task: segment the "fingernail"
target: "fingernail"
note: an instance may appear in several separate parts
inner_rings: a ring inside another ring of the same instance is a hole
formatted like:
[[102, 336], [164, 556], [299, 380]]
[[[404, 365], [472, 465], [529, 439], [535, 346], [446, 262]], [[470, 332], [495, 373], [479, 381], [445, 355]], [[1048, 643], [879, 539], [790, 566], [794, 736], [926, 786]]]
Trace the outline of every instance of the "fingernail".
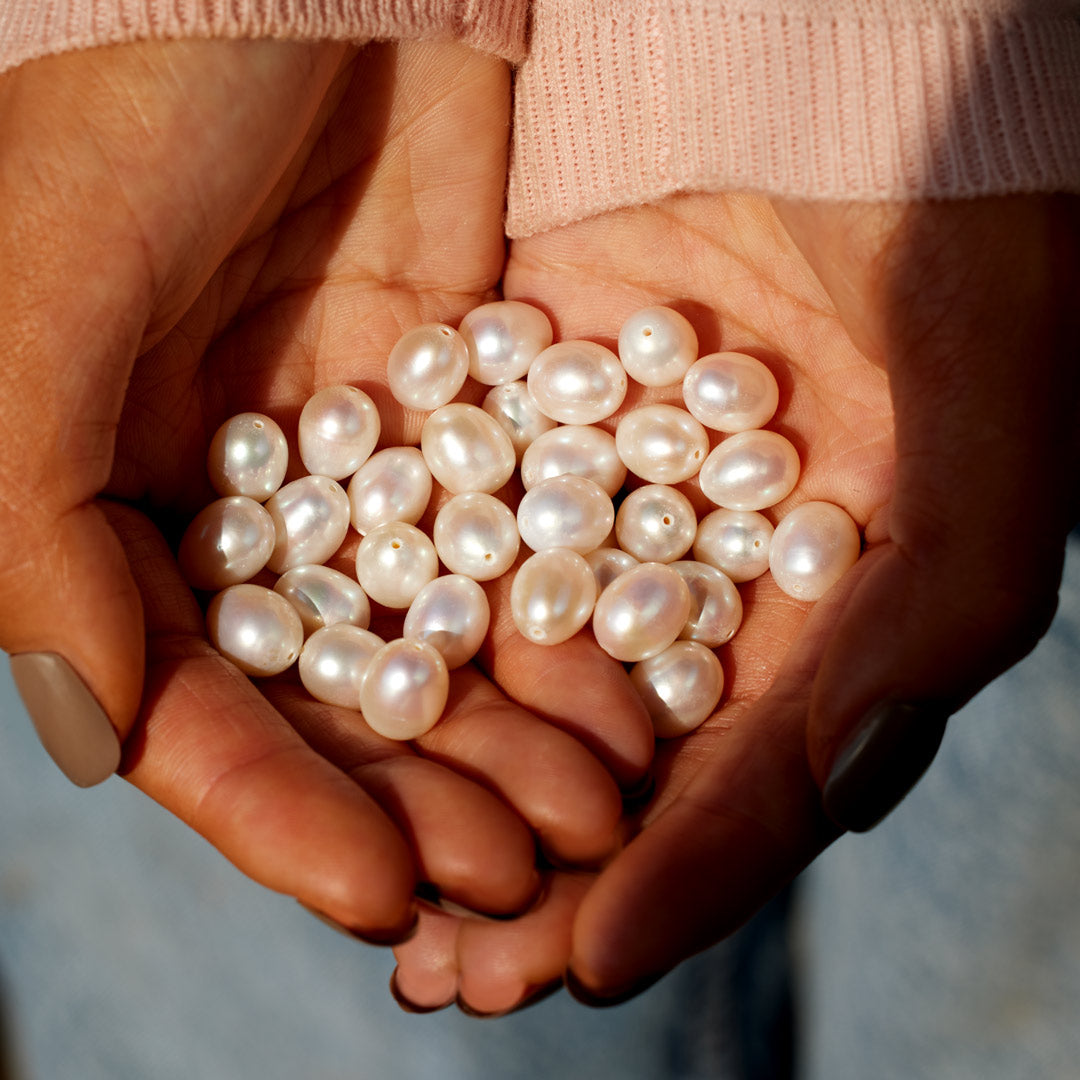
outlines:
[[69, 663], [56, 653], [38, 652], [18, 654], [10, 658], [10, 668], [13, 680], [42, 744], [55, 763], [70, 781], [81, 787], [95, 786], [117, 771], [121, 757], [121, 741], [102, 707]]
[[571, 969], [567, 969], [564, 976], [564, 983], [571, 996], [581, 1003], [594, 1008], [607, 1008], [622, 1004], [643, 993], [662, 978], [662, 973], [643, 977], [623, 988], [601, 995], [585, 986]]
[[948, 716], [935, 706], [882, 701], [867, 712], [835, 759], [822, 792], [823, 806], [827, 814], [838, 824], [852, 831], [866, 831], [880, 822], [908, 793], [930, 765], [941, 743]]
[[386, 931], [381, 930], [375, 931], [365, 930], [349, 927], [316, 908], [298, 899], [298, 904], [311, 915], [329, 927], [346, 936], [370, 945], [381, 946], [391, 946], [403, 944], [412, 937], [418, 926], [418, 913], [414, 911], [410, 922], [401, 929]]
[[396, 967], [390, 976], [389, 987], [391, 995], [402, 1010], [408, 1013], [420, 1015], [431, 1013], [443, 1010], [453, 1003], [454, 997], [441, 1004], [433, 1006], [421, 1006], [414, 1003], [401, 992], [398, 982]]
[[471, 907], [452, 900], [443, 895], [437, 885], [429, 882], [419, 882], [415, 888], [414, 894], [420, 903], [435, 910], [461, 918], [484, 921], [503, 922], [515, 920], [537, 907], [547, 893], [548, 881], [546, 876], [536, 873], [534, 887], [528, 898], [520, 908], [507, 912], [493, 912]]

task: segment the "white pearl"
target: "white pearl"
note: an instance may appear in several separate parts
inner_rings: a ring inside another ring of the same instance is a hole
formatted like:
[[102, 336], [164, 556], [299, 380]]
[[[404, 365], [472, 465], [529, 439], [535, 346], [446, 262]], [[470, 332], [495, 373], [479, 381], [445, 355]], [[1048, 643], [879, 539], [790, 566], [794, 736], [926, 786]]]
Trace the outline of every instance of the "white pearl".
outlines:
[[665, 485], [651, 484], [633, 490], [624, 499], [615, 518], [615, 534], [620, 547], [642, 562], [669, 563], [681, 558], [691, 547], [697, 531], [697, 518], [693, 507], [688, 498], [676, 489]]
[[295, 567], [285, 572], [274, 585], [274, 591], [285, 597], [296, 608], [304, 627], [305, 634], [309, 635], [322, 628], [338, 624], [350, 624], [366, 629], [370, 621], [370, 603], [361, 586], [349, 576], [329, 567], [316, 564]]
[[620, 661], [638, 661], [655, 655], [675, 641], [687, 621], [691, 603], [689, 589], [679, 574], [668, 565], [652, 562], [641, 564], [616, 578], [597, 599], [593, 616], [593, 631], [598, 644], [610, 655]]
[[512, 582], [510, 602], [513, 620], [519, 632], [531, 642], [552, 646], [569, 639], [587, 623], [592, 613], [597, 594], [594, 575], [584, 557], [568, 549], [548, 548], [529, 557], [519, 567]]
[[732, 580], [720, 570], [703, 562], [691, 560], [680, 560], [670, 564], [681, 576], [690, 590], [691, 608], [687, 622], [680, 634], [680, 638], [697, 641], [708, 647], [715, 648], [725, 644], [733, 638], [742, 622], [743, 606], [739, 592]]
[[708, 438], [702, 425], [685, 410], [672, 405], [656, 404], [634, 409], [621, 418], [617, 426], [615, 438], [618, 455], [628, 469], [649, 483], [672, 484], [687, 480], [698, 472], [709, 451]]
[[250, 584], [238, 584], [230, 587], [217, 594], [211, 601], [207, 613], [207, 627], [210, 640], [222, 655], [248, 676], [272, 676], [284, 671], [298, 658], [303, 642], [303, 628], [299, 615], [287, 600], [270, 589]]
[[698, 339], [693, 327], [684, 316], [670, 308], [662, 306], [650, 306], [630, 316], [621, 327], [618, 340], [619, 358], [630, 377], [643, 385], [656, 387], [677, 384], [698, 355]]
[[466, 492], [453, 497], [440, 509], [435, 519], [432, 534], [437, 554], [448, 570], [481, 581], [496, 579], [511, 567], [518, 554], [520, 543], [516, 517], [507, 505], [493, 495], [479, 492]]
[[302, 684], [312, 697], [323, 703], [360, 710], [360, 692], [364, 676], [372, 658], [385, 643], [382, 638], [364, 628], [343, 622], [317, 629], [305, 642], [298, 661], [298, 670]]
[[435, 410], [424, 423], [421, 435], [421, 451], [431, 473], [441, 485], [453, 494], [469, 491], [495, 492], [510, 479], [516, 464], [516, 454], [508, 436], [494, 419], [480, 408], [471, 404], [453, 403]]
[[324, 475], [309, 475], [297, 479], [279, 489], [265, 505], [274, 522], [276, 537], [274, 549], [266, 567], [279, 574], [298, 565], [322, 563], [328, 560], [342, 544], [348, 531], [350, 518], [349, 500], [345, 490], [335, 481]]
[[756, 358], [740, 353], [727, 352], [711, 354], [695, 362], [683, 378], [683, 399], [688, 410], [705, 426], [722, 432], [731, 433], [763, 427], [773, 416], [777, 408], [779, 396], [776, 380], [770, 370]]
[[178, 561], [184, 577], [194, 589], [217, 590], [249, 580], [265, 566], [274, 548], [275, 534], [273, 518], [261, 504], [246, 496], [230, 496], [213, 501], [195, 517], [185, 531], [178, 551]]
[[298, 436], [300, 457], [308, 472], [341, 480], [355, 472], [373, 452], [381, 431], [381, 421], [375, 402], [365, 393], [354, 386], [340, 385], [324, 388], [316, 393], [305, 403], [299, 419]]
[[441, 716], [448, 697], [449, 677], [446, 663], [435, 648], [421, 641], [397, 638], [383, 646], [370, 661], [361, 688], [361, 709], [365, 720], [376, 733], [390, 739], [405, 740], [416, 738], [430, 730]]
[[498, 385], [523, 378], [535, 357], [552, 343], [553, 334], [550, 322], [544, 313], [531, 305], [518, 301], [503, 300], [483, 304], [466, 314], [460, 323], [459, 330], [467, 346], [469, 358], [469, 374], [479, 382], [489, 385]]
[[515, 450], [515, 454], [519, 464], [527, 448], [541, 435], [555, 428], [556, 423], [539, 410], [528, 391], [527, 383], [523, 379], [494, 386], [488, 391], [482, 403], [483, 410], [491, 415], [507, 434]]
[[468, 372], [469, 356], [465, 341], [459, 333], [449, 326], [439, 323], [430, 323], [417, 326], [407, 331], [392, 348], [387, 359], [387, 378], [391, 394], [401, 404], [415, 409], [430, 410], [451, 402], [463, 385]]
[[692, 731], [714, 712], [723, 690], [724, 674], [719, 661], [710, 649], [695, 641], [678, 641], [659, 654], [636, 665], [630, 670], [630, 678], [652, 719], [655, 735], [660, 738], [678, 737]]
[[623, 573], [639, 564], [639, 560], [627, 552], [615, 547], [599, 547], [584, 555], [593, 573], [597, 583], [597, 596], [613, 581]]
[[473, 658], [486, 636], [490, 620], [490, 608], [484, 589], [474, 580], [462, 575], [452, 574], [439, 577], [422, 588], [410, 606], [404, 621], [403, 637], [424, 641], [438, 650], [450, 670], [458, 668]]
[[582, 477], [565, 474], [544, 480], [526, 492], [520, 501], [517, 514], [517, 525], [522, 541], [534, 551], [550, 548], [566, 548], [584, 554], [601, 545], [610, 533], [615, 519], [615, 513], [611, 499], [597, 483]]
[[373, 529], [361, 540], [356, 553], [356, 572], [359, 583], [371, 599], [387, 608], [404, 609], [411, 604], [422, 587], [435, 578], [438, 572], [438, 559], [434, 545], [428, 536], [413, 525], [390, 521]]
[[245, 495], [261, 503], [269, 498], [283, 482], [288, 463], [288, 449], [286, 437], [279, 426], [270, 418], [260, 413], [248, 412], [232, 417], [219, 427], [212, 440], [207, 457], [207, 469], [211, 484], [219, 495]]
[[554, 420], [569, 424], [592, 424], [614, 414], [622, 404], [626, 394], [628, 382], [625, 370], [614, 353], [600, 344], [588, 341], [565, 341], [551, 345], [536, 357], [528, 371], [527, 383], [530, 394], [542, 412]]
[[763, 574], [769, 567], [769, 549], [775, 527], [759, 512], [716, 509], [700, 521], [693, 546], [694, 558], [716, 567], [737, 583], [753, 580]]
[[564, 425], [542, 434], [526, 449], [521, 460], [521, 481], [527, 491], [543, 480], [565, 474], [572, 474], [595, 481], [611, 497], [615, 496], [623, 486], [627, 471], [617, 452], [614, 436], [600, 428], [587, 425]]
[[767, 430], [750, 430], [729, 436], [711, 451], [700, 471], [700, 487], [705, 496], [717, 505], [728, 509], [754, 511], [773, 506], [792, 492], [799, 478], [800, 464], [797, 452], [790, 442], [778, 433]]
[[432, 491], [432, 476], [420, 451], [415, 447], [399, 446], [384, 449], [373, 454], [354, 474], [348, 486], [352, 525], [362, 536], [378, 525], [393, 521], [402, 521], [413, 525], [419, 521], [427, 507]]
[[819, 599], [858, 559], [861, 545], [858, 527], [852, 518], [840, 507], [830, 503], [814, 501], [802, 504], [785, 516], [776, 527], [770, 548], [769, 565], [774, 579], [783, 592], [797, 599], [812, 601]]

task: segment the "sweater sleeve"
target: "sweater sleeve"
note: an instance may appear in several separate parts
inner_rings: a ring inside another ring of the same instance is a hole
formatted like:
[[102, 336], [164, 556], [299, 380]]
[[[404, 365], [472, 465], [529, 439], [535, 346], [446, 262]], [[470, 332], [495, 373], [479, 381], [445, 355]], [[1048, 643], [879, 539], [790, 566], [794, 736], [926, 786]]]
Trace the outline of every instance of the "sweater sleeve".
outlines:
[[529, 52], [516, 78], [513, 151], [508, 196], [508, 234], [518, 236], [684, 190], [740, 190], [807, 198], [872, 200], [957, 197], [1054, 190], [1080, 191], [1080, 3], [1069, 0], [554, 0], [533, 0]]

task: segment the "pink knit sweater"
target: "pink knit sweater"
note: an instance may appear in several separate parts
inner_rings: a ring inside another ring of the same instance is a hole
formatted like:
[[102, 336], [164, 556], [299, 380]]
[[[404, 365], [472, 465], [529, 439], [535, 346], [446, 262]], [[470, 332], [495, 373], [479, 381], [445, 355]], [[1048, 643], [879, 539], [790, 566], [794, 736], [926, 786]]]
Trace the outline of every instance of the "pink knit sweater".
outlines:
[[47, 0], [45, 0], [0, 0], [0, 71], [51, 53], [147, 38], [270, 36], [303, 40], [428, 39], [451, 36], [517, 64], [513, 146], [506, 218], [509, 235], [520, 235], [682, 190], [749, 190], [818, 198], [958, 197], [1023, 191], [1080, 190], [1080, 0]]

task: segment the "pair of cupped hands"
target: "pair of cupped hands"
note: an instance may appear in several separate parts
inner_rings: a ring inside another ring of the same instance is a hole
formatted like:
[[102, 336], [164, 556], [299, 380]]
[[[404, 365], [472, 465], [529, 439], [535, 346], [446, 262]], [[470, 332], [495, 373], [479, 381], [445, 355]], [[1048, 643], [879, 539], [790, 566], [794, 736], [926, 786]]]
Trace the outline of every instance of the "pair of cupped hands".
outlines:
[[[798, 204], [744, 194], [683, 194], [507, 242], [502, 231], [512, 97], [508, 65], [453, 43], [349, 46], [233, 41], [127, 45], [34, 61], [0, 79], [0, 409], [5, 437], [0, 470], [0, 643], [10, 653], [58, 653], [80, 675], [123, 739], [122, 775], [203, 835], [247, 874], [369, 940], [396, 943], [395, 993], [408, 1008], [459, 1004], [485, 1015], [514, 1009], [565, 978], [584, 1001], [619, 1001], [738, 926], [845, 829], [869, 827], [901, 797], [933, 755], [947, 715], [1034, 645], [1053, 612], [1064, 542], [1076, 512], [1076, 233], [1070, 200], [1043, 196], [902, 205]], [[445, 719], [414, 745], [383, 741], [351, 713], [310, 700], [293, 677], [249, 682], [208, 645], [197, 600], [181, 579], [169, 544], [210, 495], [203, 463], [215, 427], [237, 411], [266, 411], [289, 430], [314, 389], [349, 382], [368, 391], [382, 410], [385, 444], [416, 442], [423, 417], [400, 408], [386, 391], [385, 356], [404, 329], [425, 321], [451, 322], [495, 296], [528, 300], [549, 313], [558, 337], [612, 341], [623, 318], [649, 303], [672, 303], [693, 320], [704, 352], [737, 348], [765, 359], [781, 383], [781, 409], [773, 424], [798, 446], [804, 474], [788, 505], [814, 498], [841, 504], [863, 528], [867, 553], [813, 610], [782, 595], [767, 577], [743, 587], [747, 620], [723, 656], [729, 687], [718, 713], [692, 735], [658, 744], [625, 673], [584, 635], [551, 649], [530, 645], [512, 629], [506, 580], [489, 585], [493, 627], [478, 660], [453, 674]]]

